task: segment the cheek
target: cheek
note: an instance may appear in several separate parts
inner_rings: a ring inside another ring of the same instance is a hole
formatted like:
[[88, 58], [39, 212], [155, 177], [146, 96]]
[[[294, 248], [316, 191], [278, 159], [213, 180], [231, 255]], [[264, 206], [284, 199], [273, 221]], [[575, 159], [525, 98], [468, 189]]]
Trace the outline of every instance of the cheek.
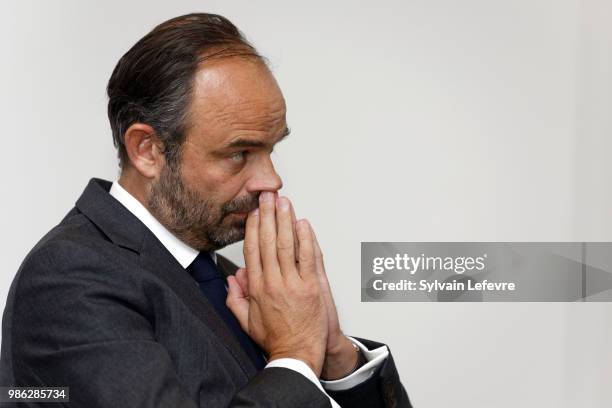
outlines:
[[201, 192], [206, 191], [213, 191], [217, 185], [221, 184], [225, 181], [223, 175], [216, 169], [214, 164], [200, 160], [191, 160], [186, 156], [181, 164], [181, 171], [183, 182], [190, 188]]
[[202, 197], [209, 198], [219, 203], [225, 203], [241, 195], [247, 180], [247, 176], [248, 172], [243, 168], [241, 171], [237, 171], [231, 166], [221, 160], [215, 160], [210, 158], [203, 160], [200, 155], [186, 154], [181, 164], [182, 180], [188, 188], [199, 192]]
[[206, 199], [210, 199], [219, 204], [224, 204], [232, 200], [241, 196], [245, 185], [246, 179], [242, 174], [234, 175], [229, 175], [225, 172], [213, 171], [209, 168], [203, 168], [196, 171], [194, 169], [187, 175], [185, 175], [184, 180], [188, 188], [198, 192], [200, 196]]

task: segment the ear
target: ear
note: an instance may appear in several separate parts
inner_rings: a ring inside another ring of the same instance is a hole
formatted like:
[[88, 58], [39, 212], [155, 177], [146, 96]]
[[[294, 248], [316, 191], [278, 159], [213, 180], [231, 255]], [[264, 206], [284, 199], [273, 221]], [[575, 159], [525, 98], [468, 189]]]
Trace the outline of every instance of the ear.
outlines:
[[157, 178], [165, 164], [165, 157], [163, 151], [163, 144], [159, 139], [153, 128], [149, 125], [141, 123], [133, 123], [126, 131], [124, 135], [124, 144], [132, 166], [144, 177], [149, 178]]

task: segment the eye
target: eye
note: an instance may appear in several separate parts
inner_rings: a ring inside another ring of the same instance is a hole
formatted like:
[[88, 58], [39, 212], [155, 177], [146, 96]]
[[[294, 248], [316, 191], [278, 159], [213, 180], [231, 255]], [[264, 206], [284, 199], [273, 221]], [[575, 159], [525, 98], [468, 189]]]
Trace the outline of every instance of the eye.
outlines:
[[236, 152], [230, 155], [230, 160], [237, 163], [242, 162], [246, 157], [246, 151], [238, 151], [240, 152]]

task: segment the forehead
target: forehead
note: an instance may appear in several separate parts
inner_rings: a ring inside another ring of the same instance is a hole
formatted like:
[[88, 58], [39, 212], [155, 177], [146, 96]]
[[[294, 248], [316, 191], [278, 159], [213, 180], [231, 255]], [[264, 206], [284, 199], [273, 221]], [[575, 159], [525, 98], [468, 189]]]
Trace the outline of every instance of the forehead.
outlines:
[[265, 64], [252, 58], [231, 57], [217, 60], [206, 61], [195, 74], [190, 112], [192, 129], [192, 134], [201, 136], [204, 143], [221, 143], [241, 133], [247, 133], [264, 138], [277, 136], [286, 126], [285, 118], [286, 110], [284, 98], [273, 76]]

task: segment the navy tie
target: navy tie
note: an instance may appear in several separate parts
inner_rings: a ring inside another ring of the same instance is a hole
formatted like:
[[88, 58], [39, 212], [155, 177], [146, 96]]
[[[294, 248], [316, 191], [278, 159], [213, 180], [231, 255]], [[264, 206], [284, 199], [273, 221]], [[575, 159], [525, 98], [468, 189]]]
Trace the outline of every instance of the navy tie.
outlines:
[[188, 266], [187, 270], [197, 282], [200, 289], [236, 338], [257, 369], [260, 370], [264, 368], [265, 364], [262, 351], [252, 339], [246, 334], [233, 314], [226, 305], [227, 290], [225, 285], [225, 281], [208, 252], [200, 252], [194, 261]]

